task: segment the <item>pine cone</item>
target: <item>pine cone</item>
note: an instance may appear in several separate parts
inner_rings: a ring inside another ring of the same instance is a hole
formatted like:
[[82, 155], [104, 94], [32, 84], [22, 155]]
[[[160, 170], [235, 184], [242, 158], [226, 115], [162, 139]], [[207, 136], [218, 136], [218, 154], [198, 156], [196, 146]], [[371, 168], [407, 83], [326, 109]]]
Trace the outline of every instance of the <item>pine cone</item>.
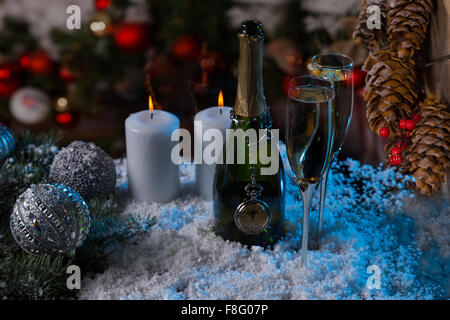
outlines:
[[367, 11], [368, 7], [372, 5], [376, 5], [380, 6], [381, 16], [381, 26], [384, 26], [386, 22], [386, 7], [385, 2], [380, 3], [376, 0], [363, 0], [361, 4], [361, 10], [359, 14], [359, 21], [353, 34], [353, 38], [356, 43], [362, 46], [369, 48], [381, 48], [382, 46], [379, 42], [385, 42], [383, 33], [381, 30], [373, 29], [369, 29], [367, 25], [367, 20], [370, 15]]
[[429, 95], [420, 105], [419, 113], [421, 120], [412, 131], [411, 146], [409, 150], [409, 159], [411, 163], [410, 173], [417, 179], [416, 184], [419, 191], [424, 194], [432, 194], [440, 189], [445, 177], [447, 171], [450, 167], [450, 114], [448, 106], [434, 97], [434, 95]]
[[388, 1], [387, 16], [387, 30], [388, 40], [392, 49], [396, 50], [398, 57], [405, 59], [414, 55], [415, 51], [420, 50], [422, 44], [425, 39], [427, 31], [427, 27], [430, 21], [432, 9], [433, 7], [432, 0], [393, 0]]
[[364, 96], [367, 106], [367, 113], [370, 129], [378, 135], [381, 128], [386, 127], [390, 129], [390, 137], [399, 136], [401, 133], [398, 123], [400, 119], [409, 118], [417, 101], [417, 93], [416, 84], [417, 78], [415, 68], [415, 64], [412, 59], [402, 60], [397, 57], [393, 51], [387, 50], [380, 50], [370, 53], [363, 66], [363, 70], [367, 72], [366, 81], [366, 91]]

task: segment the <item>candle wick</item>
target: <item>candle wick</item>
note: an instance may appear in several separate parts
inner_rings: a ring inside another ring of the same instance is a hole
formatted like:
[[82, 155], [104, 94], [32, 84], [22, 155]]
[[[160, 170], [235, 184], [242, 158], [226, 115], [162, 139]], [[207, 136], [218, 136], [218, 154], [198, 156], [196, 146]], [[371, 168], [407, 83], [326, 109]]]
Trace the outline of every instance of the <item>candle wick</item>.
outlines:
[[151, 120], [153, 120], [154, 114], [155, 113], [151, 112]]
[[222, 113], [222, 108], [219, 108], [220, 114], [221, 116], [223, 112]]

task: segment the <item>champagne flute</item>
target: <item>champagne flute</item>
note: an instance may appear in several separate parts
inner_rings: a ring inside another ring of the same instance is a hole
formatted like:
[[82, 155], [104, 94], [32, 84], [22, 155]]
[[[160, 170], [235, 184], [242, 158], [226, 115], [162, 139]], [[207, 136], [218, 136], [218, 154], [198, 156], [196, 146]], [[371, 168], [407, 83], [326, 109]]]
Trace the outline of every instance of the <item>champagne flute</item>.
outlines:
[[308, 246], [309, 216], [311, 198], [332, 158], [332, 150], [335, 133], [334, 96], [334, 84], [329, 80], [307, 75], [297, 77], [291, 80], [288, 97], [288, 110], [286, 120], [286, 140], [288, 159], [292, 169], [297, 179], [297, 183], [303, 200], [303, 220], [302, 253], [301, 264], [306, 266], [307, 250]]
[[[335, 158], [340, 151], [350, 123], [352, 113], [354, 92], [353, 73], [353, 62], [351, 58], [345, 55], [333, 53], [315, 55], [312, 59], [309, 68], [311, 74], [318, 77], [323, 77], [333, 81], [335, 92], [335, 118], [336, 127], [332, 153], [332, 160]], [[329, 170], [332, 162], [331, 160], [321, 180], [320, 191], [320, 204], [318, 220], [318, 225], [317, 244], [320, 243], [323, 227], [323, 221], [327, 183]]]

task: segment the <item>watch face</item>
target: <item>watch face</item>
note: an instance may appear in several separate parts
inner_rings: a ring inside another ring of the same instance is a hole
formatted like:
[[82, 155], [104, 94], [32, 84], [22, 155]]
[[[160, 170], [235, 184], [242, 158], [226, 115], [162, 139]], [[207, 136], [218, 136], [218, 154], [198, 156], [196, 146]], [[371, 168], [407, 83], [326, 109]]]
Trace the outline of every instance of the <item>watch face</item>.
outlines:
[[237, 226], [244, 233], [253, 235], [258, 234], [264, 231], [269, 225], [271, 221], [271, 211], [269, 206], [263, 201], [255, 199], [251, 199], [243, 202], [238, 206], [235, 212], [234, 219]]

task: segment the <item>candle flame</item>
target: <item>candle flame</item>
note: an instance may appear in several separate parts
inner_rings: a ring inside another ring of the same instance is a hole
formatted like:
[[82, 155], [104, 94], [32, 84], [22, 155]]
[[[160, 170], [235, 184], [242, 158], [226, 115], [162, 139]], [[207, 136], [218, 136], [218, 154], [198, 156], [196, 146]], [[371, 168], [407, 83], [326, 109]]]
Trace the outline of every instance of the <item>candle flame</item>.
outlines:
[[218, 98], [218, 105], [219, 107], [223, 107], [224, 106], [224, 102], [223, 95], [222, 91], [220, 90]]
[[149, 101], [148, 103], [149, 107], [149, 111], [152, 112], [153, 112], [154, 108], [153, 101], [151, 96], [149, 96]]

